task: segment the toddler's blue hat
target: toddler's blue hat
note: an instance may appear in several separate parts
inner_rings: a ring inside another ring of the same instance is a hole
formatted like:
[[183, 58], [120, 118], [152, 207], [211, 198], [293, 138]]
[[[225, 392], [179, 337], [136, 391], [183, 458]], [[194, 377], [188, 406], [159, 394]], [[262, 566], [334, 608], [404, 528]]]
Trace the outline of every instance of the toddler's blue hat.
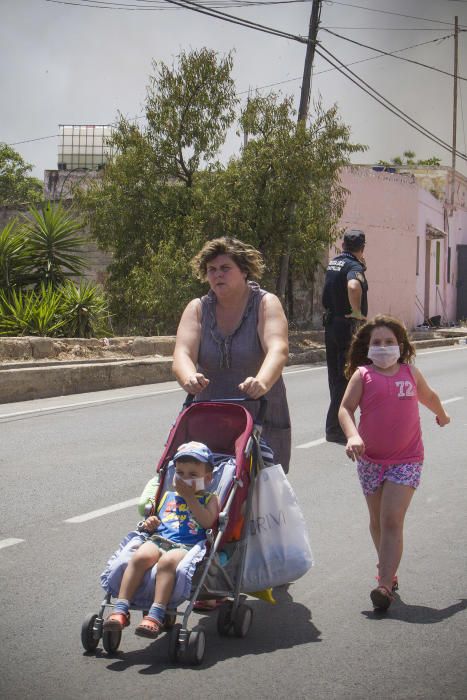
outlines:
[[173, 458], [175, 461], [181, 457], [191, 457], [199, 461], [206, 463], [212, 463], [212, 452], [205, 444], [191, 440], [190, 442], [180, 445], [176, 453]]

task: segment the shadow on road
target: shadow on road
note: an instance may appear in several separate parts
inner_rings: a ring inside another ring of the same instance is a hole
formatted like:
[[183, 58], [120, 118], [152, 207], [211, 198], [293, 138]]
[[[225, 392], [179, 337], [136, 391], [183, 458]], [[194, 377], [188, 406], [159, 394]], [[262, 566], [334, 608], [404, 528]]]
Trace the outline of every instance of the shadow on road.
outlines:
[[[218, 635], [216, 625], [218, 616], [215, 612], [198, 618], [198, 625], [195, 625], [195, 618], [190, 618], [193, 627], [204, 628], [206, 635], [206, 654], [200, 667], [189, 667], [193, 670], [211, 667], [226, 659], [237, 658], [244, 656], [265, 654], [280, 649], [285, 649], [313, 642], [320, 642], [321, 633], [311, 621], [312, 616], [310, 610], [302, 604], [294, 602], [286, 587], [282, 587], [273, 591], [278, 604], [274, 606], [258, 601], [248, 600], [254, 612], [252, 625], [247, 637], [243, 639], [235, 637], [222, 637]], [[139, 671], [148, 675], [160, 673], [167, 669], [180, 668], [180, 664], [174, 665], [168, 661], [168, 636], [164, 635], [140, 650], [127, 653], [120, 651], [112, 657], [106, 657], [113, 661], [107, 666], [107, 670], [122, 671], [136, 665], [147, 666]], [[98, 650], [95, 656], [105, 657], [105, 653]], [[124, 650], [125, 633], [121, 641]]]
[[362, 614], [371, 620], [378, 620], [388, 618], [416, 624], [434, 624], [442, 621], [458, 613], [467, 609], [467, 599], [460, 599], [460, 601], [445, 608], [439, 609], [432, 608], [427, 606], [405, 604], [398, 594], [395, 594], [395, 601], [387, 612], [369, 611], [363, 611]]

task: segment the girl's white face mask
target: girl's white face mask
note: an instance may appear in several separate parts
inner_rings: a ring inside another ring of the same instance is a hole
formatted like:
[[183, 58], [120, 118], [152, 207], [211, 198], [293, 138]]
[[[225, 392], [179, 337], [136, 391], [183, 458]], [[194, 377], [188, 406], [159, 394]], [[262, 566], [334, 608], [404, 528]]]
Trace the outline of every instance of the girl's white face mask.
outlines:
[[367, 355], [370, 360], [379, 368], [386, 369], [395, 364], [400, 357], [400, 349], [398, 345], [390, 345], [386, 346], [370, 346]]
[[205, 486], [205, 477], [190, 479], [185, 479], [178, 475], [174, 475], [173, 485], [176, 489], [177, 481], [181, 481], [195, 488], [195, 491], [199, 491], [204, 490]]

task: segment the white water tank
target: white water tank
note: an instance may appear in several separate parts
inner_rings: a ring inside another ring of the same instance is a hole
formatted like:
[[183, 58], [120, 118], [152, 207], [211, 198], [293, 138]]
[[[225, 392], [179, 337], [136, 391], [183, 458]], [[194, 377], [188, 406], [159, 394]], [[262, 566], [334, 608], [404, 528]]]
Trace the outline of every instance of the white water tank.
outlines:
[[97, 170], [104, 166], [108, 160], [112, 150], [108, 142], [112, 134], [112, 127], [108, 125], [59, 125], [58, 166], [58, 170], [86, 169]]

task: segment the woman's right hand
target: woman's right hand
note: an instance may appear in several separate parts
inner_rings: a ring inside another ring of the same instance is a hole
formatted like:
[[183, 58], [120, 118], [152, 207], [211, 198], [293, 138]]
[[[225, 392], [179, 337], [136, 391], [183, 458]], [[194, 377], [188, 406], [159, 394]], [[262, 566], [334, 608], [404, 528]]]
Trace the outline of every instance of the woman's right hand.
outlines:
[[346, 453], [349, 458], [354, 461], [363, 455], [365, 450], [365, 445], [361, 437], [357, 434], [348, 438], [346, 448]]
[[183, 383], [183, 387], [186, 392], [190, 394], [195, 395], [199, 393], [208, 386], [209, 380], [201, 373], [196, 373], [189, 376]]

